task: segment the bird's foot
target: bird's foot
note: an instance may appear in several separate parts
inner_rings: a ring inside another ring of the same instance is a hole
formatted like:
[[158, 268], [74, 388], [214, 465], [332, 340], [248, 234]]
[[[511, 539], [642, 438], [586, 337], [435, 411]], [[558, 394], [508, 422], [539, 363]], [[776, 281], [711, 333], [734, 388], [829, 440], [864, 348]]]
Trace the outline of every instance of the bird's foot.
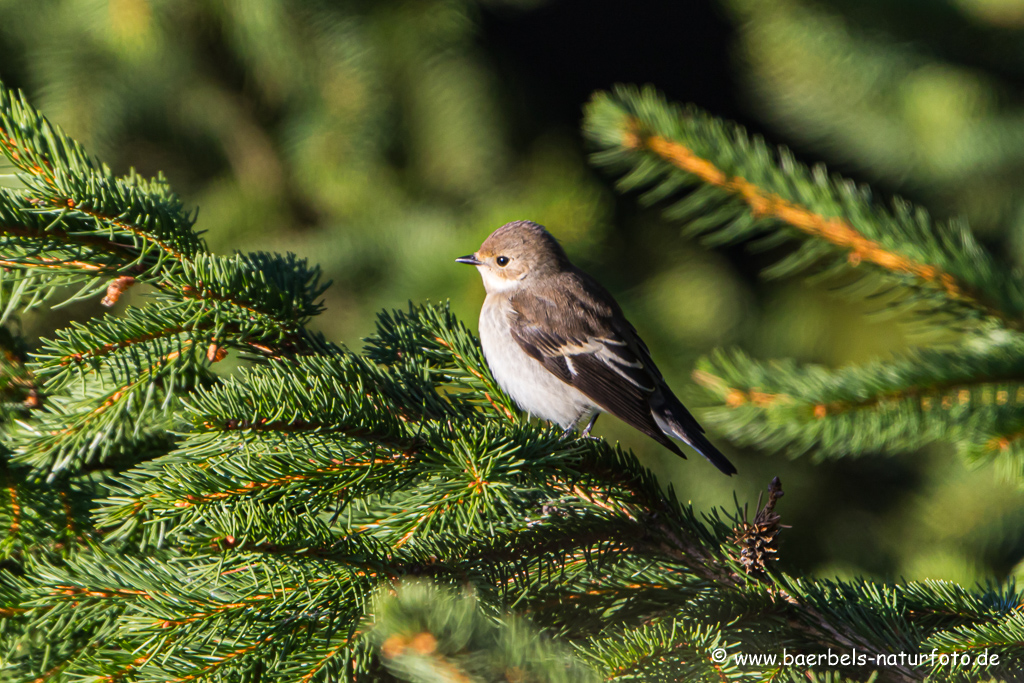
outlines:
[[[595, 423], [599, 413], [595, 413], [591, 418], [583, 431], [575, 438], [594, 441], [600, 441], [601, 437], [591, 436], [590, 432]], [[560, 439], [565, 440], [571, 437], [575, 432], [578, 425], [578, 421], [568, 428], [561, 434]]]
[[601, 441], [602, 437], [591, 435], [585, 432], [581, 433], [576, 433], [575, 429], [570, 428], [562, 432], [560, 436], [560, 440], [576, 440], [597, 441]]

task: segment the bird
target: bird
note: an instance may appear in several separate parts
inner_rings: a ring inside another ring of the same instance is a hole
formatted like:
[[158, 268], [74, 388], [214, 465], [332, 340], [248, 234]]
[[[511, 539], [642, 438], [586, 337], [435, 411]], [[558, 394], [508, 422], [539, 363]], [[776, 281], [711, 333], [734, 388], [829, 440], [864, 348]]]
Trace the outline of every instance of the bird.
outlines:
[[600, 413], [611, 413], [681, 457], [686, 457], [673, 438], [688, 444], [728, 476], [737, 472], [735, 466], [707, 439], [701, 426], [670, 389], [652, 359], [649, 350], [612, 295], [593, 278], [573, 265], [557, 239], [544, 227], [532, 221], [522, 220], [505, 224], [490, 235], [475, 253], [457, 258], [456, 262], [477, 267], [487, 294], [479, 318], [479, 336], [485, 359], [498, 385], [528, 414], [560, 425], [567, 437], [585, 424], [581, 437], [588, 437]]

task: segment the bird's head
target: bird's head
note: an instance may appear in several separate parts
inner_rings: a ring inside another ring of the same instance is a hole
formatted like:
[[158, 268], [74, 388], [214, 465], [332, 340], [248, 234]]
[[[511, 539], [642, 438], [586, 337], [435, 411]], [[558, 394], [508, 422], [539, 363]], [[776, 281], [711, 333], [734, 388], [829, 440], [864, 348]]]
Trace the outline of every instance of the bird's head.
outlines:
[[531, 280], [556, 274], [569, 265], [568, 257], [556, 239], [541, 225], [528, 221], [517, 221], [506, 224], [491, 234], [474, 254], [457, 258], [456, 262], [477, 266], [487, 292], [499, 292], [515, 290]]

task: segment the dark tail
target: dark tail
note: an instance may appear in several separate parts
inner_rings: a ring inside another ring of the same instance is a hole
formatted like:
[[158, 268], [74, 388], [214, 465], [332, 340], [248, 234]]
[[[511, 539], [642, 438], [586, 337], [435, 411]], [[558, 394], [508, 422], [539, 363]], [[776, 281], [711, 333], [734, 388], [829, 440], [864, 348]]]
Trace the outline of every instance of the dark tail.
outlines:
[[712, 444], [703, 433], [698, 433], [695, 434], [691, 433], [684, 437], [679, 437], [685, 442], [706, 458], [722, 472], [727, 475], [737, 474], [735, 466]]
[[735, 466], [707, 439], [703, 429], [691, 414], [671, 392], [665, 392], [662, 398], [664, 402], [661, 406], [652, 405], [652, 414], [658, 425], [666, 435], [674, 437], [689, 445], [702, 455], [726, 475], [731, 475], [737, 473]]

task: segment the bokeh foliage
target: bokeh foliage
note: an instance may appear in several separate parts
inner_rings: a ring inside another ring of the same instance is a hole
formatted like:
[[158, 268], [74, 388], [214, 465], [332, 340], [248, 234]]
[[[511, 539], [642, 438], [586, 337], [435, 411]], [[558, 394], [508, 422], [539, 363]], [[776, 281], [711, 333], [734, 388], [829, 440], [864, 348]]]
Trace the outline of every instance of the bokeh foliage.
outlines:
[[[317, 323], [329, 338], [355, 342], [372, 330], [374, 312], [415, 300], [450, 298], [463, 319], [472, 320], [483, 293], [476, 277], [450, 263], [507, 220], [529, 218], [548, 225], [619, 297], [673, 384], [687, 394], [696, 357], [716, 346], [737, 345], [757, 358], [790, 357], [835, 367], [904, 350], [915, 331], [870, 315], [881, 306], [852, 303], [794, 281], [767, 283], [753, 279], [751, 263], [680, 240], [676, 228], [651, 211], [615, 224], [611, 186], [590, 171], [577, 134], [534, 113], [533, 133], [523, 141], [512, 89], [499, 77], [479, 29], [481, 16], [495, 5], [456, 0], [358, 2], [163, 0], [0, 0], [0, 78], [25, 88], [36, 105], [120, 172], [136, 166], [145, 176], [163, 170], [190, 206], [201, 206], [204, 238], [214, 251], [269, 249], [311, 257], [334, 282]], [[735, 71], [749, 119], [805, 157], [837, 162], [839, 168], [921, 201], [940, 217], [962, 212], [1000, 254], [1019, 261], [1022, 248], [1020, 193], [1024, 130], [1014, 78], [1019, 74], [1011, 0], [1003, 13], [978, 9], [998, 2], [846, 2], [839, 0], [722, 0], [735, 29]], [[768, 448], [729, 454], [741, 464], [740, 497], [753, 498], [765, 479], [778, 472], [787, 483], [791, 562], [823, 574], [975, 580], [1012, 573], [1024, 550], [1010, 539], [1024, 537], [1019, 490], [990, 468], [973, 468], [946, 444], [932, 444], [916, 455], [867, 456], [856, 462], [786, 462]], [[684, 464], [609, 419], [598, 431], [622, 440], [698, 506], [722, 502], [735, 486]], [[59, 312], [46, 319], [26, 317], [20, 322], [30, 338], [66, 321]], [[539, 3], [502, 3], [529, 13]]]

